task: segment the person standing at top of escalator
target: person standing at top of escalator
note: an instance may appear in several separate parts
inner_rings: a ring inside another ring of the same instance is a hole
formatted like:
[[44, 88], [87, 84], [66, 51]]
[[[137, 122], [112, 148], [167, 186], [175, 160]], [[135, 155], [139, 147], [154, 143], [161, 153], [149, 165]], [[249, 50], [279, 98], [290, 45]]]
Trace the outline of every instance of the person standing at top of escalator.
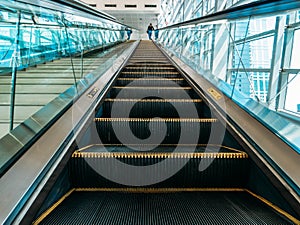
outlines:
[[158, 25], [156, 25], [156, 29], [154, 30], [154, 34], [155, 40], [158, 40], [159, 32]]
[[153, 25], [151, 24], [153, 23], [150, 23], [147, 29], [147, 33], [148, 33], [149, 40], [152, 40], [152, 33], [154, 29]]
[[131, 40], [130, 39], [132, 33], [132, 30], [129, 28], [124, 29], [126, 30], [127, 34], [127, 40]]

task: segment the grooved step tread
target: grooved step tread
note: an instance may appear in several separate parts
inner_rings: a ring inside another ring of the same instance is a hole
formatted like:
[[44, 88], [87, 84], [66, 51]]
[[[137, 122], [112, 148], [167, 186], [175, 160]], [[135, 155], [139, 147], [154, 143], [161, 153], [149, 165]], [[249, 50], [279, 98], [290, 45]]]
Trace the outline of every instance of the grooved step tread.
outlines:
[[116, 224], [129, 225], [136, 224], [145, 225], [162, 224], [166, 225], [199, 224], [246, 224], [250, 225], [263, 224], [298, 224], [299, 221], [277, 207], [272, 205], [266, 200], [245, 189], [183, 189], [167, 189], [156, 192], [145, 188], [135, 192], [133, 188], [129, 189], [101, 189], [78, 188], [70, 191], [36, 220], [33, 224], [50, 225], [55, 221], [55, 225], [66, 224]]

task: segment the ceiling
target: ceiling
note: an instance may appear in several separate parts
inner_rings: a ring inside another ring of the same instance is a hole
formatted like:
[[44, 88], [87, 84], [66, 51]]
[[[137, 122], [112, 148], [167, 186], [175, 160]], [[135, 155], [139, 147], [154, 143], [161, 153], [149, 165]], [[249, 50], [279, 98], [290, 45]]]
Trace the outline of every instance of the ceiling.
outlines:
[[110, 10], [105, 12], [117, 18], [117, 20], [140, 31], [140, 33], [146, 33], [146, 30], [150, 22], [151, 23], [152, 23], [154, 27], [157, 25], [157, 19], [158, 13], [143, 11], [144, 12], [128, 11], [114, 11]]
[[[80, 0], [91, 6], [95, 7], [100, 10], [115, 17], [118, 21], [131, 27], [139, 31], [139, 32], [134, 31], [132, 35], [134, 39], [135, 38], [147, 38], [146, 29], [151, 22], [155, 29], [158, 22], [157, 18], [160, 12], [160, 0], [125, 0], [127, 1], [121, 0]], [[133, 8], [126, 8], [129, 4], [136, 6]], [[108, 7], [109, 4], [115, 7]]]

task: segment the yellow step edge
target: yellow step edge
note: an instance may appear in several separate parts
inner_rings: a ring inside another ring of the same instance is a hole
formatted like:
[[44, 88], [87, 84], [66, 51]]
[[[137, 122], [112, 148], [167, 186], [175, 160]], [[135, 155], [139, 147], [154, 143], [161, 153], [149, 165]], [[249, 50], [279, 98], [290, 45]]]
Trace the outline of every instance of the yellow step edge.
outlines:
[[135, 101], [142, 102], [160, 102], [158, 103], [165, 102], [189, 102], [198, 103], [202, 102], [202, 99], [121, 99], [117, 98], [117, 99], [108, 98], [104, 100], [107, 102], [137, 102]]
[[129, 122], [170, 122], [186, 122], [203, 123], [213, 123], [218, 121], [217, 119], [213, 118], [201, 118], [203, 119], [197, 118], [94, 118], [94, 121], [97, 122], [108, 122], [112, 121]]
[[129, 72], [128, 72], [125, 71], [120, 73], [124, 74], [179, 74], [179, 72]]
[[145, 63], [130, 63], [125, 67], [129, 66], [134, 67], [138, 67], [138, 66], [143, 67], [152, 66], [150, 67], [154, 66], [158, 66], [159, 68], [159, 66], [171, 68], [174, 68], [172, 65], [164, 63], [160, 64], [158, 63], [149, 62]]
[[52, 211], [56, 208], [70, 195], [76, 190], [74, 188], [69, 191], [54, 204], [47, 210], [36, 220], [31, 224], [36, 225], [37, 225], [43, 221]]
[[151, 77], [147, 78], [147, 77], [145, 78], [118, 78], [118, 80], [123, 80], [128, 81], [133, 80], [137, 81], [135, 80], [142, 80], [149, 81], [147, 80], [153, 81], [151, 80], [155, 81], [157, 80], [158, 81], [166, 80], [167, 81], [182, 81], [185, 79], [183, 78], [167, 78]]
[[[106, 145], [98, 144], [93, 144], [95, 145], [90, 145], [75, 151], [72, 157], [98, 157], [96, 158], [103, 157], [108, 158], [115, 157], [128, 158], [126, 157], [133, 158], [141, 157], [144, 158], [154, 158], [152, 157], [159, 158], [163, 157], [178, 158], [200, 158], [198, 157], [207, 158], [249, 158], [246, 152], [229, 147], [220, 145], [208, 144], [210, 145], [204, 144], [197, 144], [196, 146], [192, 144], [160, 144], [160, 147], [175, 147], [180, 146], [185, 147], [192, 146], [193, 148], [198, 147], [217, 147], [226, 149], [233, 152], [217, 152], [205, 153], [201, 152], [197, 153], [198, 152], [187, 153], [159, 152], [154, 153], [148, 152], [149, 153], [141, 152], [99, 152], [100, 154], [97, 152], [84, 152], [95, 146], [104, 147], [109, 147], [113, 146], [114, 147], [119, 146], [119, 147], [131, 145], [132, 146], [142, 147], [145, 146], [152, 146], [156, 147], [156, 145], [150, 144], [138, 145], [140, 144], [104, 144]], [[117, 153], [118, 155], [114, 154]]]
[[177, 159], [231, 159], [244, 159], [249, 157], [246, 153], [223, 153], [225, 152], [219, 153], [178, 153], [156, 152], [158, 153], [152, 152], [154, 153], [148, 152], [79, 152], [77, 151], [72, 154], [72, 158], [127, 158], [135, 158], [149, 159], [147, 158], [162, 159], [168, 158]]
[[119, 89], [144, 89], [142, 90], [149, 89], [156, 89], [160, 90], [161, 89], [166, 90], [164, 89], [173, 90], [190, 90], [193, 88], [189, 87], [174, 87], [160, 86], [156, 87], [150, 86], [115, 86], [112, 88]]
[[76, 188], [75, 191], [82, 192], [116, 192], [137, 193], [161, 193], [180, 192], [242, 192], [246, 191], [246, 189], [240, 188], [149, 188], [137, 187], [135, 188]]
[[[245, 153], [245, 152], [234, 148], [222, 145], [216, 144], [177, 144], [161, 144], [158, 146], [164, 147], [178, 147], [176, 146], [185, 147], [190, 147], [188, 146], [195, 147], [212, 147], [223, 148], [234, 152], [241, 153]], [[131, 145], [129, 146], [142, 146], [140, 147], [147, 146], [157, 146], [156, 144], [131, 144], [127, 143], [125, 144], [94, 144], [88, 145], [84, 147], [77, 150], [77, 152], [79, 152], [87, 150], [90, 148], [95, 147], [104, 147], [119, 146], [119, 147]]]
[[175, 70], [175, 67], [170, 67], [172, 66], [168, 67], [158, 67], [160, 66], [156, 67], [152, 67], [154, 66], [152, 64], [150, 68], [150, 66], [147, 67], [147, 66], [142, 67], [144, 66], [127, 66], [124, 68], [129, 69], [150, 69], [148, 68], [153, 69], [164, 69], [171, 70]]
[[300, 220], [299, 220], [294, 217], [277, 206], [272, 203], [261, 196], [258, 195], [247, 189], [244, 190], [253, 196], [267, 205], [272, 208], [280, 214], [287, 218], [295, 224], [300, 225]]

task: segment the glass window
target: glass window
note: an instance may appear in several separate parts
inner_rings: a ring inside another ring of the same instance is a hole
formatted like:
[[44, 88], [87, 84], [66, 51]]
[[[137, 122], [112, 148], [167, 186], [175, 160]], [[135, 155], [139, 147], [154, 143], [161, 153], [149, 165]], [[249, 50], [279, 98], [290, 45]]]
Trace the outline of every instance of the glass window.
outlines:
[[299, 47], [300, 33], [300, 29], [296, 30], [295, 29], [294, 35], [293, 48], [292, 53], [291, 64], [291, 68], [295, 68], [297, 69], [299, 68], [300, 70], [300, 53], [299, 49], [300, 45]]
[[253, 35], [261, 33], [267, 31], [275, 29], [276, 19], [276, 17], [268, 17], [270, 18], [252, 19], [251, 20], [249, 26], [249, 35]]
[[258, 41], [253, 41], [249, 43], [250, 47], [250, 64], [251, 68], [270, 68], [271, 66], [272, 53], [273, 45], [273, 37], [268, 37], [270, 38], [265, 38], [257, 40]]
[[290, 111], [297, 112], [297, 107], [300, 103], [300, 93], [299, 89], [300, 85], [300, 75], [293, 74], [289, 74], [288, 79], [289, 85], [288, 83], [287, 89], [285, 103], [285, 109]]

